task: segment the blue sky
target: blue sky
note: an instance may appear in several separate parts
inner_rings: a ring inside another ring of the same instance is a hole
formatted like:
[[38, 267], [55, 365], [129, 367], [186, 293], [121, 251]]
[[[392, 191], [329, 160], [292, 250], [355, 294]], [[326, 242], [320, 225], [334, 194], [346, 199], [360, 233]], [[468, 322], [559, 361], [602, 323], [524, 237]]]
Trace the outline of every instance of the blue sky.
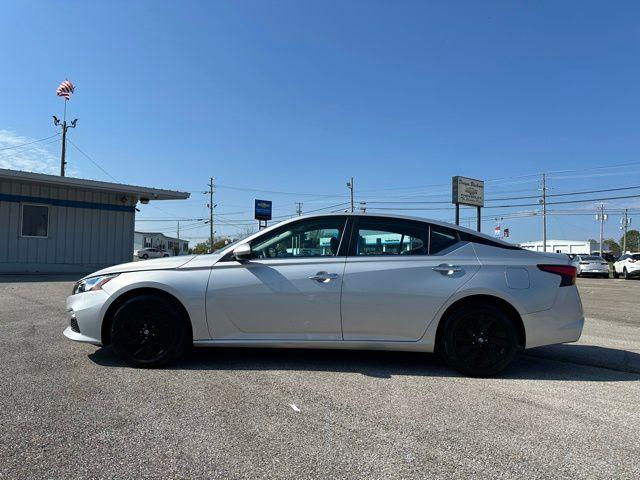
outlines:
[[[235, 234], [249, 222], [254, 197], [274, 200], [275, 215], [290, 215], [301, 200], [304, 212], [348, 201], [345, 183], [351, 175], [356, 178], [356, 201], [368, 201], [368, 208], [424, 208], [425, 204], [372, 202], [448, 201], [450, 177], [458, 174], [487, 180], [487, 198], [537, 195], [539, 186], [538, 172], [577, 171], [550, 174], [551, 193], [640, 185], [638, 118], [640, 103], [640, 35], [638, 2], [361, 2], [251, 1], [235, 2], [11, 2], [4, 2], [0, 33], [4, 49], [0, 144], [54, 135], [51, 114], [62, 114], [62, 101], [53, 94], [59, 82], [68, 77], [78, 88], [69, 105], [69, 117], [81, 119], [69, 138], [118, 181], [194, 192], [188, 202], [160, 202], [140, 209], [138, 228], [175, 233], [175, 222], [147, 222], [143, 219], [204, 217], [208, 176], [217, 177], [218, 233]], [[59, 144], [42, 142], [38, 148], [0, 152], [0, 165], [56, 172]], [[597, 238], [598, 223], [589, 215], [558, 215], [549, 218], [549, 237]], [[498, 222], [509, 228], [515, 241], [540, 238], [540, 218], [527, 216]], [[88, 178], [111, 179], [71, 146], [68, 157], [71, 174]], [[419, 216], [453, 219], [447, 204], [432, 205], [446, 210], [401, 210]], [[192, 225], [182, 232], [193, 240], [208, 236], [208, 227]], [[484, 210], [488, 216], [535, 210], [536, 206]], [[605, 235], [619, 237], [618, 215], [611, 215]], [[607, 207], [640, 207], [638, 199], [608, 201]], [[592, 202], [561, 206], [565, 209], [594, 210]], [[482, 229], [492, 230], [496, 220], [486, 219]], [[640, 191], [604, 193], [600, 196], [640, 193]], [[637, 162], [626, 168], [602, 168]], [[239, 189], [261, 189], [286, 194]]]

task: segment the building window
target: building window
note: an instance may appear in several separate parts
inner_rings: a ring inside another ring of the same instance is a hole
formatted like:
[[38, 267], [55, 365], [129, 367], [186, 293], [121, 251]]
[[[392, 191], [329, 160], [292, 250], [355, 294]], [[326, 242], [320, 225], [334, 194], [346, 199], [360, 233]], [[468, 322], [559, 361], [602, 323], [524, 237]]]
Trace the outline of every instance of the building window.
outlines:
[[21, 235], [24, 237], [29, 237], [46, 238], [48, 235], [48, 227], [49, 207], [45, 205], [23, 204], [22, 207], [22, 216]]
[[186, 242], [182, 244], [183, 252], [188, 252], [188, 245]]
[[152, 241], [151, 237], [145, 236], [144, 239], [144, 247], [149, 248], [147, 247], [152, 247]]

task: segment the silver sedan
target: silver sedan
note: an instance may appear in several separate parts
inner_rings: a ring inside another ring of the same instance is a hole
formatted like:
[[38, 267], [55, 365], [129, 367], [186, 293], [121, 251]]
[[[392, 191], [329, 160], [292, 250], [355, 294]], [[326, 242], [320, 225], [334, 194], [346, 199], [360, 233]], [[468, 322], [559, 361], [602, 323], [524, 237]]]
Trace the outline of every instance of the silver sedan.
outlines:
[[451, 366], [470, 376], [494, 375], [508, 366], [520, 349], [578, 340], [585, 320], [575, 283], [576, 269], [565, 256], [530, 252], [471, 230], [436, 221], [408, 217], [350, 214], [299, 217], [277, 224], [213, 254], [162, 259], [118, 265], [94, 273], [78, 281], [67, 301], [71, 324], [64, 332], [69, 339], [99, 345], [111, 345], [126, 362], [139, 367], [155, 367], [175, 361], [190, 347], [265, 347], [369, 349], [439, 352]]

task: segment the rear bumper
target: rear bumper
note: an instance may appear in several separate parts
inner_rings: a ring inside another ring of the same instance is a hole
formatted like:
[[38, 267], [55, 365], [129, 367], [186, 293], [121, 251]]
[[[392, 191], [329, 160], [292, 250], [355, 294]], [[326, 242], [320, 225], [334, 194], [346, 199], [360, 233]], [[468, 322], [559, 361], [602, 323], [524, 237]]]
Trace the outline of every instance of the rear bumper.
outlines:
[[560, 287], [553, 307], [547, 310], [527, 314], [522, 317], [526, 333], [526, 348], [531, 348], [546, 345], [571, 342], [575, 342], [580, 338], [584, 324], [584, 315], [580, 298], [576, 286]]

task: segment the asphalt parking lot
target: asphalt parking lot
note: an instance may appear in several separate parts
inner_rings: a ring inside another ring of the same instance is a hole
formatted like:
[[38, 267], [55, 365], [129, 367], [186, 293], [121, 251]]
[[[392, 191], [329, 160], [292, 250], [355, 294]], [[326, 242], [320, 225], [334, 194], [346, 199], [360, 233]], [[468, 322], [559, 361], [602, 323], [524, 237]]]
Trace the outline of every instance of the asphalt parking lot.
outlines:
[[578, 279], [587, 318], [583, 339], [576, 344], [539, 348], [519, 357], [508, 373], [493, 379], [467, 379], [441, 365], [433, 356], [420, 354], [317, 351], [247, 350], [199, 350], [173, 368], [160, 370], [136, 370], [123, 365], [106, 349], [72, 343], [61, 335], [67, 324], [64, 303], [73, 283], [68, 278], [0, 277], [0, 478], [342, 478], [346, 479], [431, 478], [640, 478], [640, 281]]

